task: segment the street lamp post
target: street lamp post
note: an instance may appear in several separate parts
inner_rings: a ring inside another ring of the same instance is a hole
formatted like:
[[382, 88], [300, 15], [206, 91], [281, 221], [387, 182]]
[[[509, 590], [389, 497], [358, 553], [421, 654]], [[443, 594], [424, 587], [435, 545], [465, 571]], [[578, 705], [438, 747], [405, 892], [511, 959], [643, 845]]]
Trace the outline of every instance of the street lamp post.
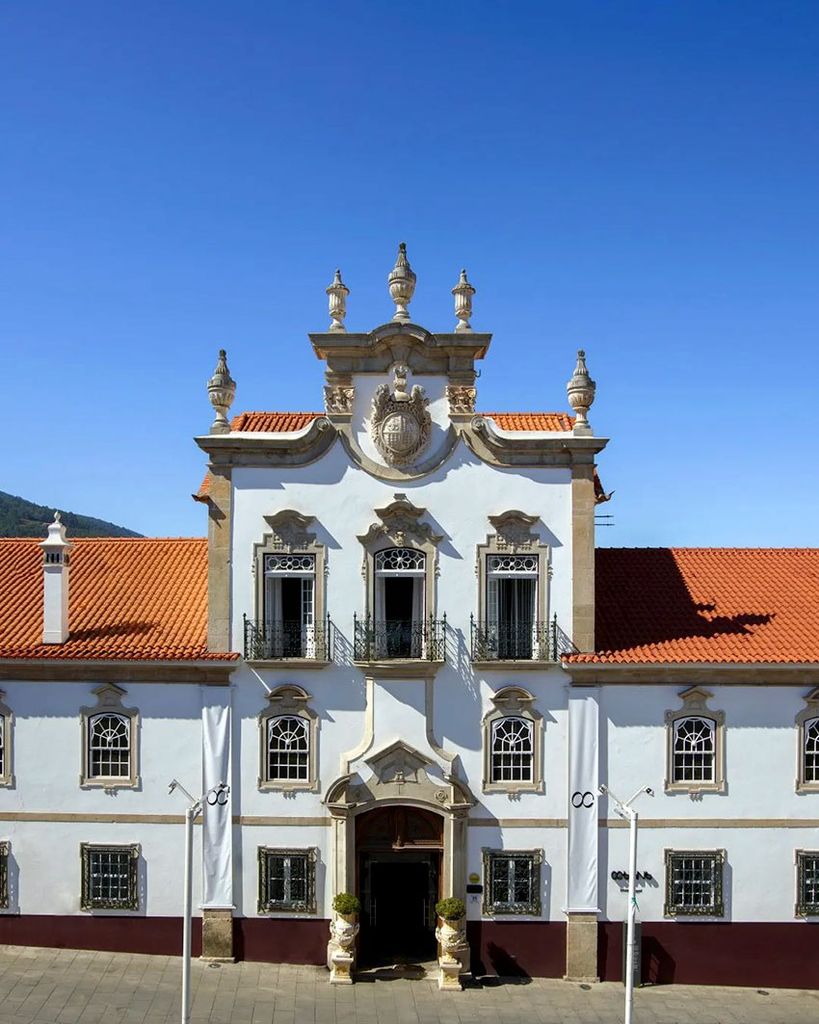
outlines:
[[620, 801], [604, 784], [599, 786], [599, 793], [606, 795], [613, 801], [615, 812], [629, 824], [628, 910], [627, 923], [627, 933], [624, 1024], [632, 1024], [633, 1003], [634, 937], [636, 913], [637, 908], [635, 891], [637, 867], [637, 844], [638, 814], [631, 805], [643, 792], [652, 797], [654, 793], [650, 787], [641, 787], [627, 802]]
[[194, 798], [175, 778], [169, 785], [169, 794], [178, 788], [190, 803], [185, 812], [185, 848], [182, 973], [182, 993], [181, 1024], [189, 1024], [190, 1018], [191, 936], [192, 924], [192, 875], [193, 825], [205, 802], [212, 806], [218, 804], [223, 805], [227, 803], [229, 787], [221, 782], [199, 798]]

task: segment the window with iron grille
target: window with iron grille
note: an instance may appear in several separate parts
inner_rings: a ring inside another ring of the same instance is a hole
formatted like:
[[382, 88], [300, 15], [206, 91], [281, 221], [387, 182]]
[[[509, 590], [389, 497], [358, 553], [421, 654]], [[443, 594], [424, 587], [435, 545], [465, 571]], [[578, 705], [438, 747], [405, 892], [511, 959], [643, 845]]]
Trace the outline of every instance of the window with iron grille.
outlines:
[[541, 911], [540, 880], [541, 850], [508, 851], [484, 849], [484, 913], [489, 915], [502, 914], [516, 914], [539, 915]]
[[708, 718], [691, 716], [677, 719], [674, 723], [673, 758], [673, 769], [672, 782], [677, 783], [691, 782], [696, 783], [710, 783], [715, 781], [715, 763], [716, 745], [715, 740], [716, 722]]
[[666, 916], [691, 915], [724, 917], [723, 879], [724, 851], [676, 851], [666, 850], [666, 896], [664, 912]]
[[110, 909], [137, 910], [139, 906], [138, 887], [138, 867], [139, 845], [102, 845], [82, 843], [81, 848], [81, 873], [82, 879], [81, 910]]
[[279, 849], [260, 847], [258, 852], [259, 864], [259, 890], [258, 913], [284, 912], [297, 913], [315, 913], [315, 868], [317, 857], [317, 849]]
[[531, 782], [533, 778], [533, 723], [523, 718], [509, 716], [492, 721], [491, 783], [510, 782]]
[[10, 850], [10, 844], [7, 840], [0, 842], [0, 909], [9, 909], [9, 904], [8, 866]]
[[294, 715], [267, 718], [267, 781], [294, 780], [309, 780], [309, 756], [310, 724], [308, 720]]
[[90, 717], [88, 721], [88, 765], [90, 778], [128, 778], [131, 774], [131, 743], [130, 739], [131, 723], [130, 718], [118, 714], [106, 713]]
[[819, 783], [819, 718], [804, 722], [804, 750], [803, 781], [807, 783]]
[[819, 851], [807, 851], [799, 850], [797, 854], [797, 895], [796, 912], [798, 916], [810, 916], [819, 915]]

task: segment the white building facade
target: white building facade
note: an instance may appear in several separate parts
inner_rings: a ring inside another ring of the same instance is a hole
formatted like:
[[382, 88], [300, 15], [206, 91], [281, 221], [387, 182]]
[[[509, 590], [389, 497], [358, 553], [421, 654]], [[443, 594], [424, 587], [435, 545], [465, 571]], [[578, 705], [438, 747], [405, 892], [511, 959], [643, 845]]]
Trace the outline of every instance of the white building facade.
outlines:
[[472, 289], [464, 274], [454, 290], [458, 323], [453, 332], [432, 334], [408, 318], [415, 278], [402, 247], [390, 280], [394, 319], [364, 335], [344, 330], [347, 289], [338, 274], [329, 289], [332, 328], [309, 338], [326, 371], [323, 412], [246, 414], [226, 419], [235, 389], [223, 356], [208, 387], [218, 418], [197, 443], [208, 457], [207, 477], [197, 497], [208, 509], [208, 541], [74, 541], [56, 524], [46, 542], [0, 541], [0, 662], [3, 765], [0, 771], [1, 941], [171, 952], [180, 949], [182, 810], [166, 792], [172, 777], [197, 794], [225, 782], [228, 802], [208, 805], [197, 838], [203, 956], [324, 963], [333, 895], [354, 892], [361, 902], [358, 962], [424, 960], [436, 956], [434, 904], [443, 896], [464, 897], [473, 971], [595, 979], [620, 977], [628, 840], [599, 786], [625, 798], [645, 785], [638, 876], [644, 979], [813, 986], [819, 937], [819, 762], [819, 615], [816, 611], [818, 552], [599, 551], [595, 557], [594, 516], [604, 495], [594, 467], [606, 443], [587, 422], [595, 391], [581, 352], [567, 391], [575, 414], [480, 413], [475, 379], [491, 338], [470, 328]]

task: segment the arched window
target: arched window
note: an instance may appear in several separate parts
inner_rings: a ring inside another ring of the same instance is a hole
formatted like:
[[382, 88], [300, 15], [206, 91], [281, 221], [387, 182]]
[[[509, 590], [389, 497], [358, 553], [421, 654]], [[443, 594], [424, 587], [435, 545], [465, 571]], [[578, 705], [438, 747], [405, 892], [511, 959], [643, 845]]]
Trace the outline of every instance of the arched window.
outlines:
[[312, 699], [309, 693], [296, 684], [287, 683], [268, 693], [264, 710], [258, 715], [259, 731], [259, 758], [258, 789], [265, 791], [317, 791], [319, 787], [318, 769], [319, 729], [319, 715], [310, 705]]
[[716, 723], [712, 719], [691, 716], [677, 719], [674, 724], [673, 757], [673, 774], [672, 779], [673, 783], [690, 782], [700, 782], [711, 783], [715, 781]]
[[89, 777], [94, 778], [126, 778], [131, 775], [130, 736], [131, 718], [117, 714], [105, 713], [90, 717], [88, 724], [88, 757]]
[[492, 724], [491, 775], [489, 780], [493, 783], [516, 782], [531, 782], [533, 778], [533, 725], [532, 721], [517, 717], [505, 717], [495, 720]]
[[804, 752], [803, 781], [807, 783], [819, 783], [819, 719], [812, 719], [804, 723]]
[[289, 715], [267, 718], [267, 781], [307, 781], [309, 777], [309, 758], [310, 722], [299, 716]]

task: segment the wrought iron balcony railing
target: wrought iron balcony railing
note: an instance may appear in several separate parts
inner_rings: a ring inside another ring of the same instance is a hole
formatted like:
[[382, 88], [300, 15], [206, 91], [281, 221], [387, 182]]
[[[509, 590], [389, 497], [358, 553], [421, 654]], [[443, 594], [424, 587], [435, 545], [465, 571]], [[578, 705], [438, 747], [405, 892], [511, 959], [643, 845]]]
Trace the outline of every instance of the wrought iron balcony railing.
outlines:
[[471, 646], [472, 660], [477, 662], [490, 661], [523, 661], [527, 660], [556, 662], [564, 655], [578, 652], [570, 638], [558, 625], [556, 615], [551, 621], [516, 622], [500, 621], [479, 621], [471, 617]]
[[306, 626], [298, 621], [285, 621], [272, 624], [267, 622], [250, 620], [244, 615], [244, 657], [248, 660], [272, 660], [305, 659], [320, 661], [331, 661], [331, 637], [332, 625], [328, 615], [324, 622]]
[[375, 620], [368, 616], [362, 619], [354, 615], [353, 621], [354, 647], [354, 661], [396, 660], [401, 659], [436, 661], [444, 661], [446, 644], [446, 615], [440, 620], [430, 618], [416, 621], [404, 620]]

